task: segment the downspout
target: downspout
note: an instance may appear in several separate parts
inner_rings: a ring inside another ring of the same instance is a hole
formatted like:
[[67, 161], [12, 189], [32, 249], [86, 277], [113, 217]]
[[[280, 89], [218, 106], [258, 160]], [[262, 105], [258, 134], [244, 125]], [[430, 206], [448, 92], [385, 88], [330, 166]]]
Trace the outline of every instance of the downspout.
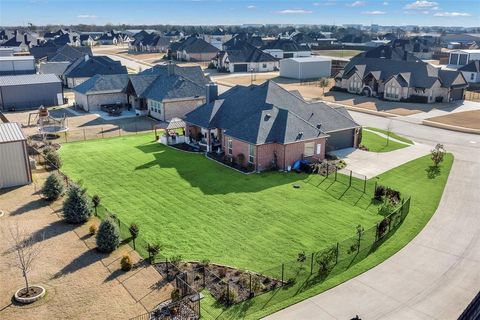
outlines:
[[283, 145], [284, 157], [283, 155], [284, 161], [284, 165], [283, 167], [285, 171], [286, 165], [286, 145]]

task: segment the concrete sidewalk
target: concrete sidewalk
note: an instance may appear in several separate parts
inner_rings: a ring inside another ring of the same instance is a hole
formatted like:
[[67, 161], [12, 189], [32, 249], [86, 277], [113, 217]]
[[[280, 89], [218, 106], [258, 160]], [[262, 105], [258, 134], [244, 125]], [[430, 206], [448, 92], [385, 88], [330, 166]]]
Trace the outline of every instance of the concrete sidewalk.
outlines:
[[349, 170], [353, 171], [353, 175], [359, 178], [364, 178], [365, 175], [369, 179], [399, 166], [403, 164], [428, 154], [433, 147], [423, 144], [417, 144], [407, 147], [389, 152], [379, 153], [372, 152], [351, 148], [339, 150], [330, 153], [342, 159], [346, 162], [347, 166], [338, 172], [349, 174]]

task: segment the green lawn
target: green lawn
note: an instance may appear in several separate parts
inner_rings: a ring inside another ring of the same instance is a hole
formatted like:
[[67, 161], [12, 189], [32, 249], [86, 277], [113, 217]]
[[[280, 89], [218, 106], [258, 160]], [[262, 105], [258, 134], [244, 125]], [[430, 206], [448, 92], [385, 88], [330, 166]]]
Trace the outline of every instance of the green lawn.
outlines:
[[[259, 318], [326, 290], [379, 264], [399, 250], [418, 234], [436, 210], [454, 158], [448, 153], [438, 172], [431, 169], [431, 161], [428, 156], [415, 160], [367, 181], [367, 194], [362, 194], [363, 182], [353, 178], [353, 188], [346, 187], [347, 177], [338, 175], [340, 182], [320, 177], [286, 173], [271, 173], [244, 175], [205, 159], [203, 155], [185, 153], [151, 142], [151, 135], [134, 136], [65, 144], [60, 150], [64, 162], [63, 171], [75, 180], [81, 180], [90, 194], [99, 193], [104, 205], [119, 216], [122, 221], [139, 223], [143, 237], [167, 245], [165, 255], [181, 254], [185, 260], [207, 258], [212, 261], [272, 274], [279, 274], [281, 262], [293, 261], [285, 267], [287, 274], [295, 269], [295, 259], [299, 251], [312, 252], [355, 234], [355, 226], [360, 223], [367, 228], [379, 221], [378, 208], [370, 201], [375, 181], [400, 190], [404, 196], [412, 195], [411, 211], [400, 228], [378, 248], [370, 247], [351, 259], [340, 262], [326, 279], [313, 278], [306, 270], [299, 271], [295, 285], [264, 294], [225, 310], [221, 308], [206, 291], [202, 305], [202, 318], [217, 319]], [[300, 189], [293, 189], [292, 184], [300, 184]]]
[[[409, 139], [402, 136], [396, 134], [392, 132], [390, 132], [390, 137], [404, 142], [409, 144], [413, 144], [413, 141]], [[366, 127], [364, 128], [373, 131], [374, 131], [388, 135], [388, 131], [382, 129], [370, 127]]]
[[326, 56], [334, 57], [338, 57], [349, 58], [354, 56], [364, 51], [356, 50], [350, 50], [346, 49], [342, 50], [340, 49], [338, 50], [319, 50], [315, 51], [315, 54]]
[[[252, 270], [261, 271], [294, 259], [300, 251], [317, 251], [329, 244], [354, 234], [356, 226], [360, 223], [367, 226], [373, 225], [381, 219], [376, 206], [371, 204], [372, 189], [367, 196], [362, 192], [331, 180], [325, 181], [320, 177], [293, 173], [270, 173], [243, 175], [207, 159], [202, 155], [186, 153], [172, 149], [151, 141], [151, 135], [146, 135], [64, 144], [60, 151], [64, 162], [63, 171], [73, 179], [82, 181], [90, 194], [99, 194], [102, 199], [102, 204], [127, 224], [134, 222], [140, 226], [142, 235], [147, 241], [158, 242], [166, 246], [163, 253], [167, 256], [180, 255], [185, 259], [196, 260], [208, 259], [213, 262], [231, 265]], [[300, 184], [300, 189], [293, 188], [293, 184]], [[363, 187], [363, 182], [357, 182], [359, 188]]]
[[[388, 152], [408, 147], [408, 145], [404, 144], [391, 140], [387, 140], [387, 138], [366, 130], [362, 130], [362, 139], [361, 144], [366, 147], [367, 147], [369, 151], [374, 152]], [[390, 137], [411, 144], [414, 143], [407, 139], [392, 133], [390, 133]], [[367, 129], [388, 135], [386, 131], [374, 128], [367, 128]]]

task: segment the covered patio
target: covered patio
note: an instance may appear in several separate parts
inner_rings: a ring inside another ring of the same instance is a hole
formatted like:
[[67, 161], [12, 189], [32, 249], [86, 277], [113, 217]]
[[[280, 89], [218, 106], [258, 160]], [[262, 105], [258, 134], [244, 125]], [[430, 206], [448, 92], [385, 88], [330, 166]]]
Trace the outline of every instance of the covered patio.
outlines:
[[186, 127], [186, 142], [191, 145], [197, 146], [203, 150], [209, 152], [214, 152], [221, 153], [222, 151], [223, 133], [221, 129], [213, 128], [205, 128], [189, 124]]
[[179, 144], [186, 143], [186, 138], [185, 133], [186, 123], [182, 119], [178, 118], [173, 118], [168, 125], [164, 130], [163, 135], [162, 133], [160, 137], [157, 133], [157, 129], [160, 129], [155, 126], [155, 135], [160, 143], [167, 145], [175, 145]]

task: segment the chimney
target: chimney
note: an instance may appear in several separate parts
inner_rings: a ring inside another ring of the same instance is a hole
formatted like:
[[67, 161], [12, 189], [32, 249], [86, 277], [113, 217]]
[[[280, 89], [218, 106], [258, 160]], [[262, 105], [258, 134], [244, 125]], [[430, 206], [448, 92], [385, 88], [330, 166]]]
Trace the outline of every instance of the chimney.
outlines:
[[216, 100], [218, 96], [218, 87], [215, 83], [211, 82], [206, 85], [206, 103], [210, 103]]
[[167, 65], [167, 72], [168, 76], [171, 76], [175, 74], [174, 67], [175, 67], [172, 61], [169, 61]]
[[87, 53], [84, 57], [84, 60], [87, 61], [89, 60], [89, 56]]

